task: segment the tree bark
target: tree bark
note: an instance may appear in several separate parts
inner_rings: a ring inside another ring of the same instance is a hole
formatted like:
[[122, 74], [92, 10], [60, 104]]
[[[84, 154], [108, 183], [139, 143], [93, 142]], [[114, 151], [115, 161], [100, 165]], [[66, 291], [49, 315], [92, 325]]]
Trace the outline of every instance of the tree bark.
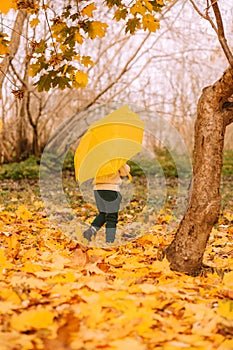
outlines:
[[216, 222], [220, 211], [221, 203], [220, 187], [225, 130], [227, 125], [232, 121], [232, 110], [225, 108], [229, 97], [233, 95], [233, 68], [228, 68], [220, 79], [211, 86], [204, 88], [197, 107], [197, 117], [195, 125], [193, 172], [191, 195], [189, 204], [186, 213], [181, 221], [175, 236], [171, 244], [166, 248], [166, 255], [170, 263], [171, 269], [193, 275], [199, 274], [202, 267], [202, 261], [208, 239], [213, 226]]
[[0, 99], [2, 99], [2, 88], [4, 80], [8, 72], [10, 64], [10, 62], [15, 56], [18, 50], [20, 43], [20, 39], [22, 34], [24, 22], [27, 17], [27, 13], [26, 10], [19, 10], [17, 14], [17, 16], [14, 23], [14, 28], [13, 28], [11, 37], [10, 42], [10, 53], [7, 55], [5, 55], [1, 63], [0, 80]]

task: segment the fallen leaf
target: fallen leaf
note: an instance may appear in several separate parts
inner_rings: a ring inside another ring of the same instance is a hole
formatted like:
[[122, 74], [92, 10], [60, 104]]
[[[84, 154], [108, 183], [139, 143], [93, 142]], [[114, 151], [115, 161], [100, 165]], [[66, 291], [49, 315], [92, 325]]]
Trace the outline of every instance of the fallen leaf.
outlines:
[[68, 312], [70, 313], [65, 313], [63, 319], [62, 318], [62, 323], [58, 328], [57, 333], [57, 337], [54, 339], [47, 339], [45, 338], [43, 342], [44, 344], [44, 348], [47, 350], [55, 350], [53, 349], [61, 350], [65, 350], [70, 349], [70, 345], [74, 340], [76, 338], [75, 334], [79, 331], [80, 325], [80, 320], [72, 313], [74, 312]]
[[21, 332], [22, 330], [23, 332], [34, 329], [36, 330], [46, 328], [52, 325], [55, 314], [48, 310], [44, 309], [41, 309], [37, 308], [39, 309], [27, 310], [26, 310], [19, 314], [14, 314], [11, 319], [11, 327], [16, 330]]
[[228, 319], [233, 321], [233, 301], [219, 301], [218, 306], [217, 313], [221, 316]]
[[123, 350], [127, 350], [131, 349], [136, 350], [146, 350], [147, 348], [145, 344], [144, 344], [140, 341], [133, 338], [126, 338], [118, 340], [112, 342], [110, 346], [111, 346], [110, 349]]
[[70, 260], [70, 264], [68, 264], [74, 268], [75, 266], [80, 268], [85, 266], [89, 261], [89, 257], [86, 251], [85, 251], [80, 248], [78, 248], [74, 250], [72, 256]]

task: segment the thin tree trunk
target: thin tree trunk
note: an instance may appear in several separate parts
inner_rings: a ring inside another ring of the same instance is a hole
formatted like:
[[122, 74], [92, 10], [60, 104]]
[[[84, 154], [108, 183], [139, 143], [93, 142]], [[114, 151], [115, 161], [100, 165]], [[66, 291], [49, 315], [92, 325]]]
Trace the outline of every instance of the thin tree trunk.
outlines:
[[26, 120], [26, 105], [25, 96], [23, 99], [19, 100], [19, 112], [17, 118], [17, 129], [16, 127], [17, 132], [16, 145], [15, 144], [16, 160], [19, 161], [23, 159], [21, 158], [28, 156], [29, 153], [28, 140], [26, 133], [27, 133], [25, 118]]
[[221, 201], [220, 188], [222, 164], [225, 131], [226, 127], [232, 120], [232, 110], [224, 108], [228, 99], [233, 93], [233, 68], [229, 68], [215, 84], [204, 89], [198, 103], [197, 110], [197, 117], [195, 125], [194, 163], [193, 170], [192, 191], [189, 205], [186, 213], [179, 226], [174, 239], [170, 245], [166, 248], [166, 255], [170, 263], [171, 269], [192, 275], [196, 275], [201, 271], [203, 256], [209, 236], [213, 226], [217, 220], [220, 211]]
[[16, 19], [14, 23], [14, 28], [13, 28], [10, 40], [10, 53], [7, 55], [5, 55], [1, 63], [0, 74], [0, 99], [2, 99], [2, 89], [3, 83], [8, 72], [11, 60], [14, 58], [18, 50], [20, 43], [20, 39], [22, 34], [24, 22], [27, 17], [27, 11], [22, 9], [18, 11]]

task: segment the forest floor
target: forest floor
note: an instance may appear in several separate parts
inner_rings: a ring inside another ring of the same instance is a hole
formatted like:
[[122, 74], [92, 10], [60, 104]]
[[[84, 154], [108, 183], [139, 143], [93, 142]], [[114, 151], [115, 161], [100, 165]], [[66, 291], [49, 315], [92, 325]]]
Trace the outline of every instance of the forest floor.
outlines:
[[[125, 349], [144, 350], [184, 350], [233, 350], [233, 205], [232, 176], [223, 177], [221, 189], [223, 202], [218, 222], [213, 228], [206, 250], [204, 258], [205, 267], [199, 277], [193, 277], [171, 271], [163, 251], [173, 238], [183, 212], [173, 210], [178, 194], [176, 179], [168, 179], [166, 186], [166, 197], [161, 204], [158, 191], [148, 203], [148, 189], [145, 183], [138, 182], [129, 202], [125, 203], [119, 218], [117, 242], [112, 246], [104, 246], [104, 231], [100, 232], [96, 240], [88, 246], [80, 238], [81, 229], [90, 223], [97, 211], [91, 200], [91, 192], [87, 192], [85, 200], [70, 175], [63, 179], [63, 190], [67, 197], [72, 213], [67, 223], [66, 211], [60, 211], [58, 224], [58, 216], [48, 215], [48, 210], [40, 195], [39, 183], [35, 180], [1, 180], [0, 188], [0, 350], [66, 350]], [[184, 195], [183, 202], [188, 201]]]

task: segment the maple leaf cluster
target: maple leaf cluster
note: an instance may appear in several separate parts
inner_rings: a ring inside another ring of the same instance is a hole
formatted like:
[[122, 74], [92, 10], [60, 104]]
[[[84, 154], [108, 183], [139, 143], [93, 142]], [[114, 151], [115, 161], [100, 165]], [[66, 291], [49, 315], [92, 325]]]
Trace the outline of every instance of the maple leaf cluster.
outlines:
[[[74, 87], [75, 88], [85, 88], [88, 83], [88, 67], [94, 64], [90, 56], [80, 55], [81, 45], [89, 40], [94, 40], [105, 36], [108, 27], [108, 23], [94, 19], [105, 5], [110, 8], [113, 14], [113, 18], [117, 21], [123, 20], [125, 23], [125, 32], [132, 34], [141, 29], [145, 31], [155, 32], [160, 26], [160, 21], [154, 16], [160, 12], [165, 5], [165, 1], [161, 0], [135, 0], [130, 3], [119, 0], [108, 0], [102, 4], [90, 0], [86, 1], [71, 2], [64, 3], [64, 7], [57, 6], [56, 2], [41, 2], [38, 0], [6, 0], [0, 4], [0, 11], [3, 15], [7, 14], [10, 10], [26, 10], [31, 17], [29, 25], [33, 28], [46, 24], [50, 34], [50, 38], [36, 40], [28, 38], [29, 42], [30, 51], [27, 56], [30, 66], [29, 76], [35, 77], [35, 84], [39, 91], [48, 91], [55, 87], [62, 89]], [[0, 32], [0, 56], [9, 53], [9, 48], [10, 42], [5, 38], [6, 34]]]

